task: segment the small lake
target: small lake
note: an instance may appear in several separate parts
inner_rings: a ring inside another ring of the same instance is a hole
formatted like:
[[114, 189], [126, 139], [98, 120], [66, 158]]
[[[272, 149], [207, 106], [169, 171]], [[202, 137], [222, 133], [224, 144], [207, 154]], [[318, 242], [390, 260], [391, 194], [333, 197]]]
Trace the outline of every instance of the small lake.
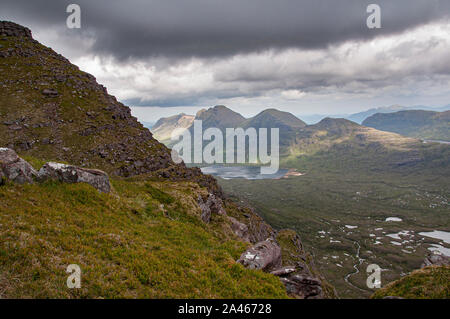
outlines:
[[273, 174], [260, 174], [262, 168], [258, 166], [232, 166], [212, 165], [214, 166], [202, 167], [201, 170], [203, 173], [208, 174], [219, 177], [225, 179], [231, 179], [242, 178], [250, 180], [273, 179], [278, 179], [283, 177], [288, 171], [288, 169], [279, 169], [277, 173]]

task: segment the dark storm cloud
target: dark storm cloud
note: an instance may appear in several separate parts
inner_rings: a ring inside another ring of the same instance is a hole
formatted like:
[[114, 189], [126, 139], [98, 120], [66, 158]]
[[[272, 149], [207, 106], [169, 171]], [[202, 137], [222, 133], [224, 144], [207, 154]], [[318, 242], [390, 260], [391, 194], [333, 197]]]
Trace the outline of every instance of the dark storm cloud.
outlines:
[[[69, 1], [41, 0], [2, 0], [0, 4], [0, 18], [5, 19], [17, 19], [28, 22], [34, 26], [51, 27], [60, 31], [62, 37], [78, 32], [90, 37], [94, 42], [92, 49], [96, 53], [112, 55], [119, 59], [132, 58], [145, 58], [153, 56], [163, 56], [179, 58], [192, 57], [219, 57], [271, 49], [300, 48], [322, 48], [348, 40], [363, 39], [400, 32], [415, 26], [448, 17], [450, 10], [449, 0], [285, 0], [225, 0], [221, 1], [203, 0], [160, 0], [156, 1], [142, 0], [127, 1], [109, 0], [73, 0]], [[82, 7], [82, 30], [68, 30], [65, 26], [66, 13], [65, 9], [68, 4], [76, 2]], [[382, 30], [371, 30], [366, 27], [367, 14], [366, 9], [369, 3], [378, 3], [382, 9]]]

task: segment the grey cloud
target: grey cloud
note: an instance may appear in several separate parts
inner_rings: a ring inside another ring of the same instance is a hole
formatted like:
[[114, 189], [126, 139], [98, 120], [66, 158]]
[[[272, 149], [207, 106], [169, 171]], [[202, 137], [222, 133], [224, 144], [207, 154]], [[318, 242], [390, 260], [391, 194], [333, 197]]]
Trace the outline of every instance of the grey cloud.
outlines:
[[[348, 40], [368, 39], [373, 37], [400, 32], [406, 29], [450, 16], [450, 5], [448, 0], [321, 0], [225, 0], [221, 1], [201, 0], [127, 0], [76, 0], [82, 9], [82, 30], [69, 30], [65, 29], [66, 6], [75, 1], [33, 0], [1, 0], [0, 13], [3, 19], [10, 17], [28, 21], [33, 25], [60, 30], [61, 36], [68, 40], [67, 36], [77, 32], [94, 39], [93, 51], [97, 53], [111, 55], [121, 60], [129, 58], [145, 58], [157, 56], [165, 56], [175, 58], [202, 57], [220, 57], [271, 49], [302, 48], [322, 48]], [[377, 2], [382, 8], [383, 28], [379, 30], [369, 30], [365, 24], [367, 16], [366, 10], [367, 4]]]

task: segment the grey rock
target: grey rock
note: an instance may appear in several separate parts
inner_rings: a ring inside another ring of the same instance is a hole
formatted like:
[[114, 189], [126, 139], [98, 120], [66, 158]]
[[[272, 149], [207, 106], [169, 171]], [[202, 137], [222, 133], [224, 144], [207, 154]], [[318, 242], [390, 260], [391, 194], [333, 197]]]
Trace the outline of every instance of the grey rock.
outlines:
[[286, 266], [279, 268], [271, 272], [273, 275], [281, 277], [285, 277], [290, 274], [296, 272], [296, 267], [294, 266]]
[[321, 285], [321, 281], [316, 278], [304, 275], [300, 275], [296, 274], [297, 275], [292, 275], [286, 278], [279, 278], [285, 286], [287, 293], [297, 298], [306, 299], [316, 299], [323, 298], [323, 294]]
[[423, 267], [432, 266], [450, 266], [450, 257], [448, 256], [443, 255], [434, 253], [426, 257], [422, 265], [422, 269]]
[[223, 207], [223, 203], [221, 199], [213, 194], [208, 194], [208, 196], [206, 200], [199, 195], [198, 199], [198, 203], [200, 207], [201, 211], [201, 218], [203, 222], [208, 223], [210, 222], [212, 214], [215, 214], [226, 215], [226, 211]]
[[39, 180], [45, 180], [49, 179], [58, 180], [65, 183], [86, 183], [91, 185], [98, 190], [105, 193], [110, 193], [111, 188], [108, 175], [104, 172], [100, 170], [88, 169], [81, 168], [74, 166], [59, 163], [49, 162], [44, 165], [39, 171]]
[[228, 216], [229, 221], [230, 219], [231, 224], [231, 228], [234, 234], [240, 238], [247, 242], [250, 242], [250, 238], [248, 226], [243, 223], [240, 222], [236, 219], [234, 217]]
[[7, 148], [0, 148], [0, 167], [1, 177], [8, 179], [14, 182], [22, 184], [25, 183], [32, 183], [38, 174], [34, 168], [27, 162], [19, 157], [14, 150]]
[[243, 264], [246, 268], [253, 269], [260, 269], [266, 271], [270, 271], [279, 268], [281, 265], [281, 250], [277, 243], [272, 239], [270, 238], [266, 240], [258, 243], [248, 249], [242, 254], [237, 262]]

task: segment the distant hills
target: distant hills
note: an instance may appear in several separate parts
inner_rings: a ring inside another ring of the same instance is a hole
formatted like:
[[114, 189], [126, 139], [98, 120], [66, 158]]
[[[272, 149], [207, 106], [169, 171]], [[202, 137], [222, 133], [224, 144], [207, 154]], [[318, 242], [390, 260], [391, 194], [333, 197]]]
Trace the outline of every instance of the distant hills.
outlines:
[[392, 113], [400, 111], [409, 110], [423, 110], [439, 112], [450, 110], [450, 104], [442, 107], [436, 107], [423, 106], [419, 105], [417, 106], [407, 107], [399, 105], [395, 105], [384, 107], [372, 108], [365, 111], [360, 112], [352, 114], [313, 114], [303, 115], [299, 116], [302, 120], [309, 124], [315, 124], [323, 119], [328, 117], [333, 118], [344, 118], [360, 124], [367, 118], [375, 114], [380, 113]]
[[410, 110], [386, 114], [380, 113], [375, 114], [364, 120], [362, 125], [375, 128], [379, 130], [394, 132], [407, 136], [424, 139], [450, 141], [450, 111], [442, 112], [438, 112], [418, 110]]
[[346, 118], [359, 124], [362, 124], [363, 121], [373, 115], [379, 113], [393, 113], [401, 111], [422, 110], [433, 111], [437, 112], [442, 111], [446, 111], [450, 109], [450, 105], [438, 108], [434, 108], [426, 106], [418, 106], [408, 107], [397, 105], [393, 105], [393, 106], [374, 108], [361, 112], [353, 114], [346, 116]]
[[[428, 165], [432, 161], [424, 161], [425, 157], [436, 159], [434, 166], [442, 166], [446, 160], [444, 155], [448, 153], [448, 147], [442, 147], [426, 145], [416, 139], [417, 135], [412, 134], [405, 134], [408, 124], [413, 122], [400, 119], [406, 128], [399, 132], [410, 137], [397, 134], [392, 126], [383, 126], [367, 127], [343, 118], [324, 118], [318, 124], [308, 125], [290, 113], [272, 109], [264, 110], [252, 118], [246, 119], [241, 115], [223, 106], [217, 106], [197, 112], [195, 119], [203, 120], [203, 131], [209, 127], [228, 128], [280, 128], [280, 150], [281, 162], [288, 167], [296, 167], [304, 157], [315, 158], [329, 167], [339, 163], [348, 167], [378, 167], [382, 169], [389, 167]], [[403, 111], [399, 114], [415, 114], [420, 118], [424, 113], [431, 119], [424, 120], [428, 125], [428, 132], [448, 131], [448, 119], [445, 123], [445, 116], [437, 116], [438, 112], [420, 111]], [[167, 132], [180, 126], [179, 121], [184, 115], [162, 119], [153, 127], [154, 136], [170, 147], [172, 141], [162, 138], [161, 130], [168, 136]], [[446, 136], [426, 134], [426, 138], [443, 138]], [[378, 114], [372, 117], [389, 117], [396, 113], [389, 114]], [[425, 129], [421, 131], [417, 130], [414, 131], [426, 133]], [[185, 122], [186, 127], [190, 122]]]
[[169, 117], [164, 118], [160, 118], [151, 128], [154, 135], [160, 142], [166, 143], [170, 143], [171, 137], [172, 132], [176, 129], [188, 129], [192, 124], [194, 120], [195, 116], [183, 114], [183, 113], [176, 115]]
[[212, 127], [218, 128], [222, 130], [228, 128], [240, 127], [242, 123], [246, 120], [242, 115], [222, 105], [219, 105], [212, 108], [207, 109], [203, 109], [197, 112], [194, 120], [202, 120], [203, 127], [204, 129]]

